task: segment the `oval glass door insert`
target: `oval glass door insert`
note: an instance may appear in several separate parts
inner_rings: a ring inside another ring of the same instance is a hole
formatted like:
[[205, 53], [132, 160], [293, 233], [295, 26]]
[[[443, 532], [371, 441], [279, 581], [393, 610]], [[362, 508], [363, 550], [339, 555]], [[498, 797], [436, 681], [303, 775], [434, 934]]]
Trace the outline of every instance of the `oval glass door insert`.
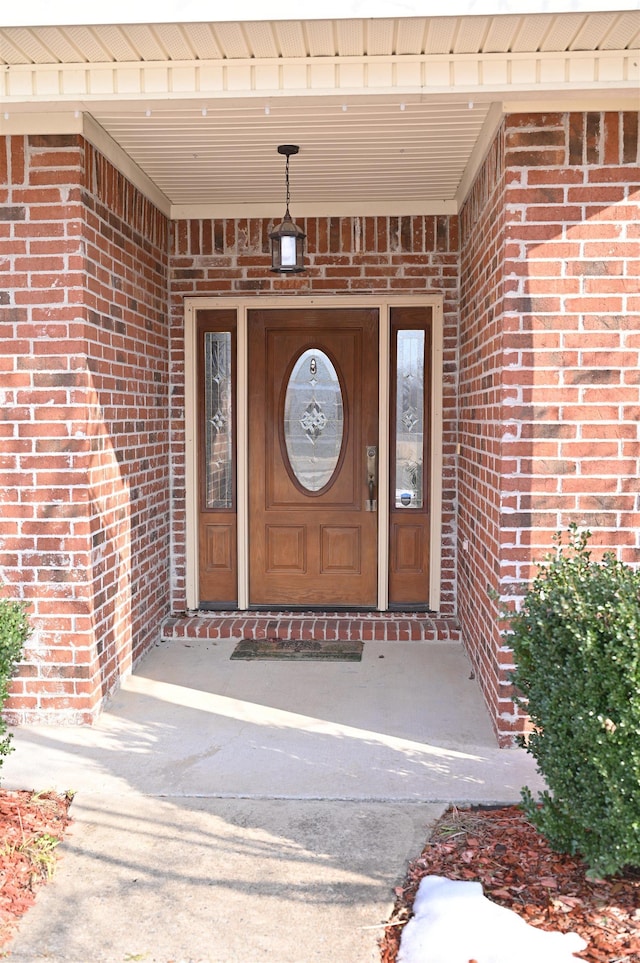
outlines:
[[284, 408], [284, 437], [291, 471], [302, 487], [311, 492], [317, 492], [327, 485], [335, 472], [341, 452], [344, 428], [344, 412], [342, 392], [337, 372], [329, 357], [319, 349], [307, 349], [296, 361], [287, 385]]

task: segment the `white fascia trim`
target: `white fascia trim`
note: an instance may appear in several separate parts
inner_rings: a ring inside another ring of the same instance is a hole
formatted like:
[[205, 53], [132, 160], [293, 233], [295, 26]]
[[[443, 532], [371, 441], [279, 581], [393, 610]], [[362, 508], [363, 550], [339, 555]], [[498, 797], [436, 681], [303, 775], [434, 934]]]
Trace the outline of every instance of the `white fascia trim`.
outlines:
[[503, 114], [562, 112], [592, 112], [605, 111], [609, 112], [626, 111], [634, 112], [640, 110], [640, 87], [635, 95], [616, 94], [597, 92], [589, 93], [583, 96], [561, 94], [553, 95], [543, 98], [533, 93], [529, 96], [518, 100], [503, 100], [502, 109]]
[[5, 136], [80, 134], [84, 133], [84, 125], [82, 112], [78, 111], [51, 112], [45, 113], [14, 112], [4, 111], [0, 108], [0, 134]]
[[4, 113], [0, 112], [0, 135], [52, 135], [79, 134], [83, 136], [98, 150], [166, 216], [170, 216], [171, 204], [166, 196], [131, 158], [95, 120], [90, 114], [78, 110], [46, 113], [36, 112], [14, 112], [5, 117]]
[[[371, 201], [361, 203], [345, 204], [329, 206], [325, 204], [292, 204], [292, 215], [297, 221], [302, 218], [323, 217], [403, 216], [418, 215], [452, 215], [458, 213], [458, 203], [454, 200], [444, 201], [429, 201], [412, 200], [400, 202], [391, 201], [378, 203]], [[189, 205], [171, 205], [170, 216], [172, 220], [190, 220], [260, 218], [281, 220], [284, 213], [284, 205], [276, 207], [266, 204], [247, 205], [187, 204]]]
[[333, 98], [337, 96], [417, 96], [422, 100], [451, 95], [507, 96], [509, 92], [534, 92], [637, 91], [640, 78], [637, 50], [415, 55], [287, 58], [258, 60], [133, 62], [47, 65], [18, 64], [0, 73], [0, 98], [9, 111], [14, 104], [37, 110], [47, 103], [51, 109], [88, 109], [118, 103], [121, 109], [142, 110], [191, 102], [196, 105], [214, 97], [221, 102], [271, 98]]
[[166, 216], [170, 217], [171, 203], [167, 197], [131, 158], [95, 120], [91, 115], [85, 113], [84, 118], [83, 135], [98, 150]]
[[502, 104], [497, 102], [492, 104], [488, 112], [468, 163], [462, 176], [456, 195], [456, 208], [460, 209], [475, 180], [477, 174], [494, 140], [503, 118], [505, 112]]

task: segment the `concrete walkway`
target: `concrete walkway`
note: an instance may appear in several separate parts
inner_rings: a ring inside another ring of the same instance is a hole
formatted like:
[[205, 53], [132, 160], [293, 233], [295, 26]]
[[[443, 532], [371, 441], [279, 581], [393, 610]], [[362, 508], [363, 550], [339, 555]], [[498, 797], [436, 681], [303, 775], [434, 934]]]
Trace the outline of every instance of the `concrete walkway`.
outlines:
[[465, 655], [458, 643], [366, 643], [362, 663], [230, 662], [234, 642], [195, 641], [160, 645], [147, 655], [93, 728], [24, 728], [14, 732], [16, 751], [4, 762], [3, 787], [75, 790], [72, 831], [63, 844], [55, 881], [41, 892], [10, 947], [12, 961], [202, 963], [374, 963], [379, 957], [377, 942], [408, 860], [420, 853], [432, 825], [449, 802], [517, 802], [521, 785], [541, 786], [530, 757], [520, 750], [499, 750]]

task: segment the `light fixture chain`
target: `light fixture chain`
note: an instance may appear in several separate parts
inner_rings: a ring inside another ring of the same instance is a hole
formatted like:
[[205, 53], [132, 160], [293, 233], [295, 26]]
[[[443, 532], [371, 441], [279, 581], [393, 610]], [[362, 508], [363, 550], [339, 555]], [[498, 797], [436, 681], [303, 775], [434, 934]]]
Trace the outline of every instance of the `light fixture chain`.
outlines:
[[289, 162], [290, 158], [287, 153], [286, 160], [286, 213], [288, 217], [289, 215], [290, 190], [289, 185]]

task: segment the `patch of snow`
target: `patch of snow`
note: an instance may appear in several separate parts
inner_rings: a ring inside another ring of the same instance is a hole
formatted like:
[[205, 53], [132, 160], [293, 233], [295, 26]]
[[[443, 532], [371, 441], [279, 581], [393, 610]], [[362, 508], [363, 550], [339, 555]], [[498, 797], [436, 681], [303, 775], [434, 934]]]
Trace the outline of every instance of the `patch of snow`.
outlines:
[[575, 954], [586, 948], [587, 944], [578, 934], [543, 931], [532, 926], [512, 911], [492, 902], [483, 895], [481, 882], [454, 881], [438, 876], [427, 876], [420, 882], [413, 909], [414, 915], [404, 928], [396, 963], [515, 963], [576, 963]]

